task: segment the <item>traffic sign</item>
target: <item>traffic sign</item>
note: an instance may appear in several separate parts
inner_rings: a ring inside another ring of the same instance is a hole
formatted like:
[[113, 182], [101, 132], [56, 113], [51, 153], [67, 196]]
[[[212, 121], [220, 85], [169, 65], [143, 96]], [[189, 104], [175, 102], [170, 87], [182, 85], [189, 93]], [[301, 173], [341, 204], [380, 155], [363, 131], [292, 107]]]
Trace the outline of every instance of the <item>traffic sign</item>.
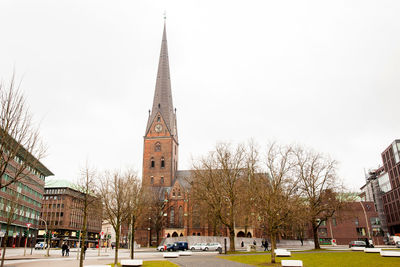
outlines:
[[27, 228], [29, 229], [32, 224], [30, 223], [26, 223]]

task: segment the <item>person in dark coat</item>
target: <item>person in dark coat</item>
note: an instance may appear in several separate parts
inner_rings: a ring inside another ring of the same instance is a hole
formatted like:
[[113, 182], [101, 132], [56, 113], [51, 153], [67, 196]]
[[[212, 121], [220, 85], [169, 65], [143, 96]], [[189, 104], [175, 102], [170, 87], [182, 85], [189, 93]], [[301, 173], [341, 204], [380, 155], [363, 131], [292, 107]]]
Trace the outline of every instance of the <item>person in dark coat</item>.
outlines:
[[64, 256], [68, 247], [66, 243], [63, 243], [62, 248], [62, 256]]
[[269, 245], [267, 240], [265, 240], [264, 245], [264, 251], [270, 251], [268, 249], [268, 245]]
[[69, 256], [70, 248], [67, 244], [66, 252], [66, 256]]
[[241, 245], [241, 247], [244, 247], [244, 242], [242, 240]]
[[85, 260], [85, 257], [87, 249], [87, 245], [85, 244], [83, 248], [84, 250], [83, 257]]

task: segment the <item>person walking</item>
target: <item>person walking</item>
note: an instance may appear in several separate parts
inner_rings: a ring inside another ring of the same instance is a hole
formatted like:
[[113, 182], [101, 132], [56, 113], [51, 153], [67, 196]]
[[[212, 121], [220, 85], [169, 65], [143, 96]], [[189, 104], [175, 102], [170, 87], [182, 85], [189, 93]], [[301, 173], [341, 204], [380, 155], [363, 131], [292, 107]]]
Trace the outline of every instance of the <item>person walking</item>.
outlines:
[[241, 247], [244, 247], [244, 242], [242, 240], [241, 245]]
[[87, 245], [85, 244], [83, 248], [84, 249], [83, 254], [83, 259], [85, 259], [87, 249]]
[[68, 247], [65, 242], [64, 244], [63, 242], [62, 249], [62, 256], [64, 256]]
[[268, 246], [269, 245], [267, 240], [265, 240], [264, 245], [264, 251], [269, 251]]
[[69, 256], [70, 248], [67, 244], [66, 251], [66, 256]]

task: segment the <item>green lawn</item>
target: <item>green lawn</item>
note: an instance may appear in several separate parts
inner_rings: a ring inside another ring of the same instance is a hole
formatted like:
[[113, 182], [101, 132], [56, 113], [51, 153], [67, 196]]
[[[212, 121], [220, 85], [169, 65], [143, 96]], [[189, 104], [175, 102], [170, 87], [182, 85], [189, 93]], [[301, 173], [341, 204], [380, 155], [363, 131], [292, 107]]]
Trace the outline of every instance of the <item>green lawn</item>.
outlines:
[[[143, 261], [143, 265], [141, 266], [148, 267], [175, 267], [179, 266], [166, 260], [164, 261]], [[109, 264], [113, 267], [114, 267], [114, 264]], [[118, 266], [121, 266], [119, 263]]]
[[[302, 260], [304, 267], [331, 267], [335, 266], [342, 267], [355, 267], [359, 266], [364, 267], [383, 267], [400, 266], [400, 258], [390, 257], [381, 257], [379, 253], [349, 252], [330, 252], [308, 253], [299, 253], [297, 254], [292, 252], [292, 257], [276, 257], [279, 263], [281, 259]], [[280, 264], [272, 265], [270, 264], [270, 254], [268, 255], [254, 255], [220, 256], [220, 258], [256, 266], [280, 266]]]

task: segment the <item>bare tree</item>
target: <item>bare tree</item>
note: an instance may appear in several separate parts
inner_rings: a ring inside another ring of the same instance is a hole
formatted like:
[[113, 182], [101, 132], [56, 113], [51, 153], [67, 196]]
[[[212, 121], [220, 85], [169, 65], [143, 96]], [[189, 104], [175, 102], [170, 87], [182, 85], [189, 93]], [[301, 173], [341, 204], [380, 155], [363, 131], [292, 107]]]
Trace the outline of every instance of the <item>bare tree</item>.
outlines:
[[153, 229], [156, 236], [156, 241], [158, 245], [160, 241], [160, 234], [162, 230], [165, 225], [165, 218], [164, 213], [166, 213], [167, 205], [168, 203], [166, 198], [165, 193], [162, 187], [146, 187], [144, 190], [144, 198], [146, 203], [146, 207], [143, 210], [140, 220], [143, 227], [144, 228], [150, 227], [150, 231], [149, 235], [150, 235], [149, 245], [151, 245], [151, 230]]
[[[25, 98], [19, 88], [15, 83], [14, 74], [8, 86], [0, 83], [0, 174], [0, 189], [8, 186], [28, 176], [29, 171], [37, 172], [39, 166], [41, 165], [39, 161], [45, 156], [46, 149], [41, 140], [39, 133], [39, 129], [34, 126], [32, 118], [25, 101]], [[25, 182], [30, 182], [28, 178]]]
[[275, 255], [274, 251], [276, 247], [276, 237], [280, 235], [284, 230], [285, 226], [289, 225], [294, 220], [293, 216], [297, 201], [296, 192], [297, 182], [293, 175], [293, 171], [295, 163], [291, 146], [281, 146], [274, 143], [268, 146], [264, 171], [255, 172], [253, 178], [254, 182], [253, 185], [255, 189], [255, 205], [257, 209], [260, 222], [271, 241], [271, 263], [275, 263]]
[[216, 217], [219, 222], [228, 229], [230, 241], [230, 251], [235, 251], [235, 221], [239, 205], [239, 195], [241, 191], [242, 182], [244, 178], [246, 163], [246, 149], [242, 144], [233, 149], [230, 144], [225, 143], [217, 144], [215, 152], [210, 153], [207, 157], [202, 158], [199, 162], [195, 163], [193, 168], [194, 172], [192, 183], [192, 196], [194, 200], [200, 202], [209, 207], [209, 211]]
[[145, 204], [143, 196], [143, 192], [141, 186], [141, 184], [137, 177], [136, 173], [130, 170], [125, 173], [125, 177], [127, 185], [128, 195], [127, 193], [128, 198], [127, 200], [128, 204], [127, 209], [128, 214], [126, 219], [131, 231], [130, 236], [130, 256], [132, 260], [134, 257], [134, 246], [135, 232], [139, 221], [139, 217], [142, 212], [143, 208]]
[[83, 221], [80, 248], [80, 253], [79, 266], [83, 267], [83, 262], [85, 255], [85, 241], [88, 234], [88, 218], [94, 214], [92, 213], [97, 213], [101, 212], [101, 207], [94, 204], [101, 204], [98, 197], [95, 195], [96, 183], [96, 171], [92, 169], [86, 163], [86, 167], [81, 170], [81, 175], [75, 188], [75, 189], [81, 193], [79, 197], [81, 200], [77, 207], [81, 212], [83, 216]]
[[302, 197], [306, 203], [306, 215], [312, 228], [315, 248], [316, 249], [320, 248], [318, 237], [318, 229], [322, 223], [335, 214], [345, 202], [338, 196], [338, 192], [342, 192], [342, 186], [339, 182], [336, 172], [337, 166], [337, 162], [319, 153], [310, 150], [306, 150], [301, 147], [297, 147], [295, 150], [297, 174], [302, 195]]
[[104, 211], [103, 212], [104, 217], [112, 226], [116, 234], [116, 241], [114, 263], [117, 267], [118, 259], [118, 255], [120, 236], [121, 226], [123, 222], [129, 221], [127, 217], [133, 215], [129, 212], [130, 196], [130, 189], [129, 191], [130, 184], [130, 180], [119, 172], [117, 171], [111, 172], [106, 172], [102, 179], [98, 189], [100, 195], [102, 199]]

